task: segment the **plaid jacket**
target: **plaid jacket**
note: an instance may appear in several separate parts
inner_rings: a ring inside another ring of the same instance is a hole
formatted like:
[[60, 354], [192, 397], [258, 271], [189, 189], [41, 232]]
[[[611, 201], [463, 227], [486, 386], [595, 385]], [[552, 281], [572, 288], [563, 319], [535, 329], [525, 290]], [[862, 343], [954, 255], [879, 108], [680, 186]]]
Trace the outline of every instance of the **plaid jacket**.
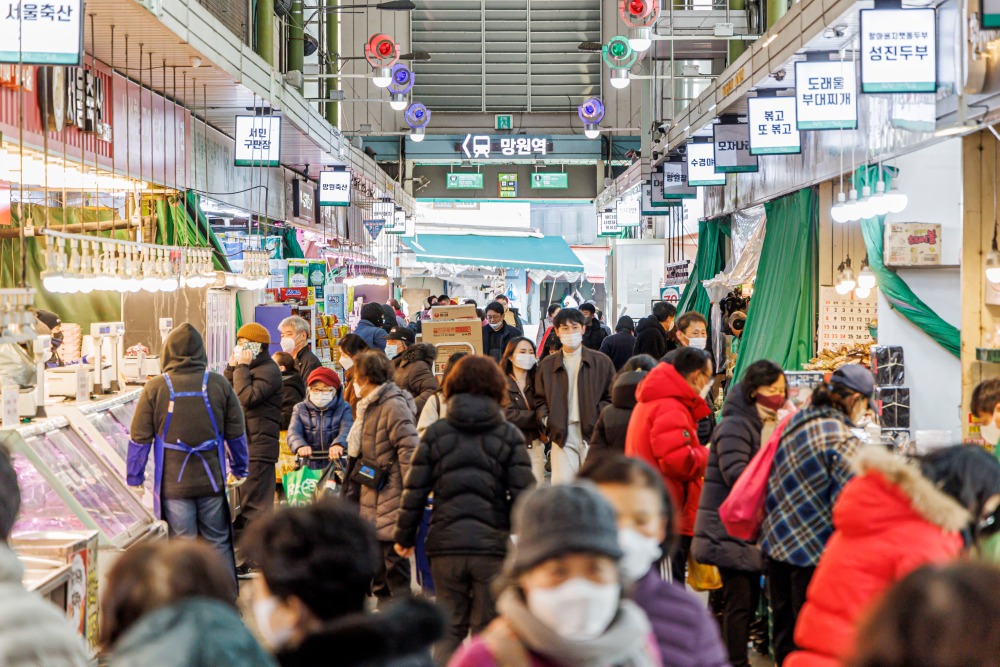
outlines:
[[776, 451], [768, 483], [761, 548], [770, 558], [799, 567], [816, 566], [827, 542], [833, 531], [832, 510], [841, 490], [853, 475], [850, 463], [860, 444], [852, 432], [850, 420], [839, 411], [828, 407], [806, 408], [790, 421]]

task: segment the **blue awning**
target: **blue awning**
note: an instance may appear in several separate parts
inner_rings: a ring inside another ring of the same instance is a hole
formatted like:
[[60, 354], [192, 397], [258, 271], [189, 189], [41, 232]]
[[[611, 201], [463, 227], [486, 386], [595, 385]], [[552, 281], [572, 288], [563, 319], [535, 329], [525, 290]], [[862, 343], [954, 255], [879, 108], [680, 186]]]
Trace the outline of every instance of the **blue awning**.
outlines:
[[460, 235], [421, 234], [416, 239], [403, 239], [415, 253], [418, 262], [438, 264], [452, 264], [481, 267], [538, 270], [558, 272], [583, 272], [584, 266], [562, 236], [530, 237]]

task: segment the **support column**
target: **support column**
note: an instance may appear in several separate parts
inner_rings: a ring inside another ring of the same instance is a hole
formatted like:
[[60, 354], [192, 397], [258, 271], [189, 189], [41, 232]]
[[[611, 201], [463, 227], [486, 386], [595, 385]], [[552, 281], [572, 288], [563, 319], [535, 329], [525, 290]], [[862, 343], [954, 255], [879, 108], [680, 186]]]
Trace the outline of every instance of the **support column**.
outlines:
[[[293, 71], [304, 72], [304, 34], [303, 0], [292, 0], [288, 30], [288, 54], [287, 71]], [[302, 87], [298, 86], [299, 91], [302, 92]]]
[[772, 27], [784, 16], [788, 8], [789, 0], [766, 0], [766, 21], [765, 28], [769, 30]]
[[274, 46], [273, 30], [274, 24], [274, 5], [273, 0], [256, 0], [255, 19], [256, 33], [255, 52], [263, 58], [270, 66], [274, 67], [274, 60], [273, 56]]
[[[337, 56], [339, 52], [339, 29], [340, 25], [339, 16], [335, 10], [326, 12], [326, 43], [327, 73], [336, 73], [340, 61]], [[327, 121], [335, 127], [339, 127], [339, 104], [327, 101], [325, 105], [325, 113]], [[323, 97], [328, 100], [330, 91], [338, 88], [339, 79], [327, 78]], [[325, 0], [325, 7], [330, 8], [336, 8], [339, 0]]]
[[[747, 48], [747, 42], [740, 40], [730, 40], [728, 43], [728, 59], [727, 66], [735, 61]], [[731, 12], [738, 13], [745, 13], [746, 5], [746, 0], [729, 0], [729, 5]]]

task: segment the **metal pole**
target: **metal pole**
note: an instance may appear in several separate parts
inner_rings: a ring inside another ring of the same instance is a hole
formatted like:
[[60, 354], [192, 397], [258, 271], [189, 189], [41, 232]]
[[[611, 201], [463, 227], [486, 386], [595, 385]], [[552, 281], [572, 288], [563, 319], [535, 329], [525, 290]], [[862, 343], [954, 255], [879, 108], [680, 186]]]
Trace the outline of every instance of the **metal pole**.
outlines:
[[[335, 72], [339, 70], [339, 34], [340, 20], [337, 12], [338, 0], [325, 0], [325, 4], [328, 9], [326, 16], [326, 51], [323, 57], [327, 63], [328, 73], [331, 66]], [[325, 115], [328, 122], [335, 127], [339, 125], [339, 106], [335, 103], [326, 103], [325, 108]], [[339, 84], [336, 79], [328, 79], [324, 96], [329, 98], [329, 91], [337, 88]]]
[[274, 38], [273, 34], [274, 20], [274, 0], [256, 0], [255, 20], [256, 30], [255, 52], [262, 57], [267, 64], [273, 66]]
[[[292, 0], [291, 9], [288, 25], [288, 57], [287, 70], [303, 72], [304, 68], [304, 38], [303, 5], [302, 0]], [[299, 86], [300, 93], [303, 88]]]

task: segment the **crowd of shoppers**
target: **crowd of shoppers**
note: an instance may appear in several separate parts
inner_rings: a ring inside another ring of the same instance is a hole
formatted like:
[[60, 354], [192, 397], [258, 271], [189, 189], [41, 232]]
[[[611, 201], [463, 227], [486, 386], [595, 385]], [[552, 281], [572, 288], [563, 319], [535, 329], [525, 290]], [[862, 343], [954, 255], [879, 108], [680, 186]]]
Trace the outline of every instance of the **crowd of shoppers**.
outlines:
[[[537, 344], [524, 337], [520, 314], [502, 293], [486, 307], [482, 354], [451, 355], [438, 384], [436, 347], [420, 343], [396, 301], [364, 305], [356, 332], [341, 339], [335, 357], [344, 377], [315, 360], [298, 317], [282, 321], [278, 352], [262, 325], [243, 325], [223, 376], [210, 373], [201, 335], [186, 323], [169, 334], [161, 353], [164, 374], [145, 385], [132, 427], [127, 481], [141, 494], [146, 461], [154, 453], [156, 510], [175, 539], [134, 545], [116, 560], [102, 589], [101, 661], [110, 665], [386, 665], [392, 667], [581, 665], [715, 667], [749, 665], [750, 628], [765, 597], [778, 666], [995, 666], [1000, 649], [995, 591], [1000, 582], [992, 566], [955, 563], [1000, 533], [1000, 461], [979, 446], [955, 446], [907, 460], [861, 443], [858, 427], [874, 414], [874, 377], [862, 366], [844, 366], [817, 387], [801, 412], [789, 404], [785, 372], [770, 360], [755, 361], [728, 389], [716, 424], [710, 397], [714, 375], [706, 318], [659, 303], [638, 325], [623, 316], [610, 336], [595, 305], [552, 309]], [[9, 547], [20, 498], [11, 456], [0, 447], [0, 665], [90, 665], [86, 650], [55, 609], [23, 590], [21, 563]], [[275, 509], [274, 465], [281, 430], [291, 450], [313, 469], [343, 461], [339, 499], [322, 499], [306, 507]], [[726, 508], [756, 475], [762, 493], [759, 537], [732, 535]], [[972, 394], [973, 409], [988, 440], [1000, 439], [1000, 380], [986, 380]], [[242, 587], [242, 620], [226, 487], [240, 487], [239, 557], [256, 575]], [[718, 621], [684, 582], [708, 565], [719, 570]], [[415, 596], [410, 561], [417, 563], [418, 581], [435, 602]], [[427, 307], [453, 302], [444, 295], [428, 300]]]

